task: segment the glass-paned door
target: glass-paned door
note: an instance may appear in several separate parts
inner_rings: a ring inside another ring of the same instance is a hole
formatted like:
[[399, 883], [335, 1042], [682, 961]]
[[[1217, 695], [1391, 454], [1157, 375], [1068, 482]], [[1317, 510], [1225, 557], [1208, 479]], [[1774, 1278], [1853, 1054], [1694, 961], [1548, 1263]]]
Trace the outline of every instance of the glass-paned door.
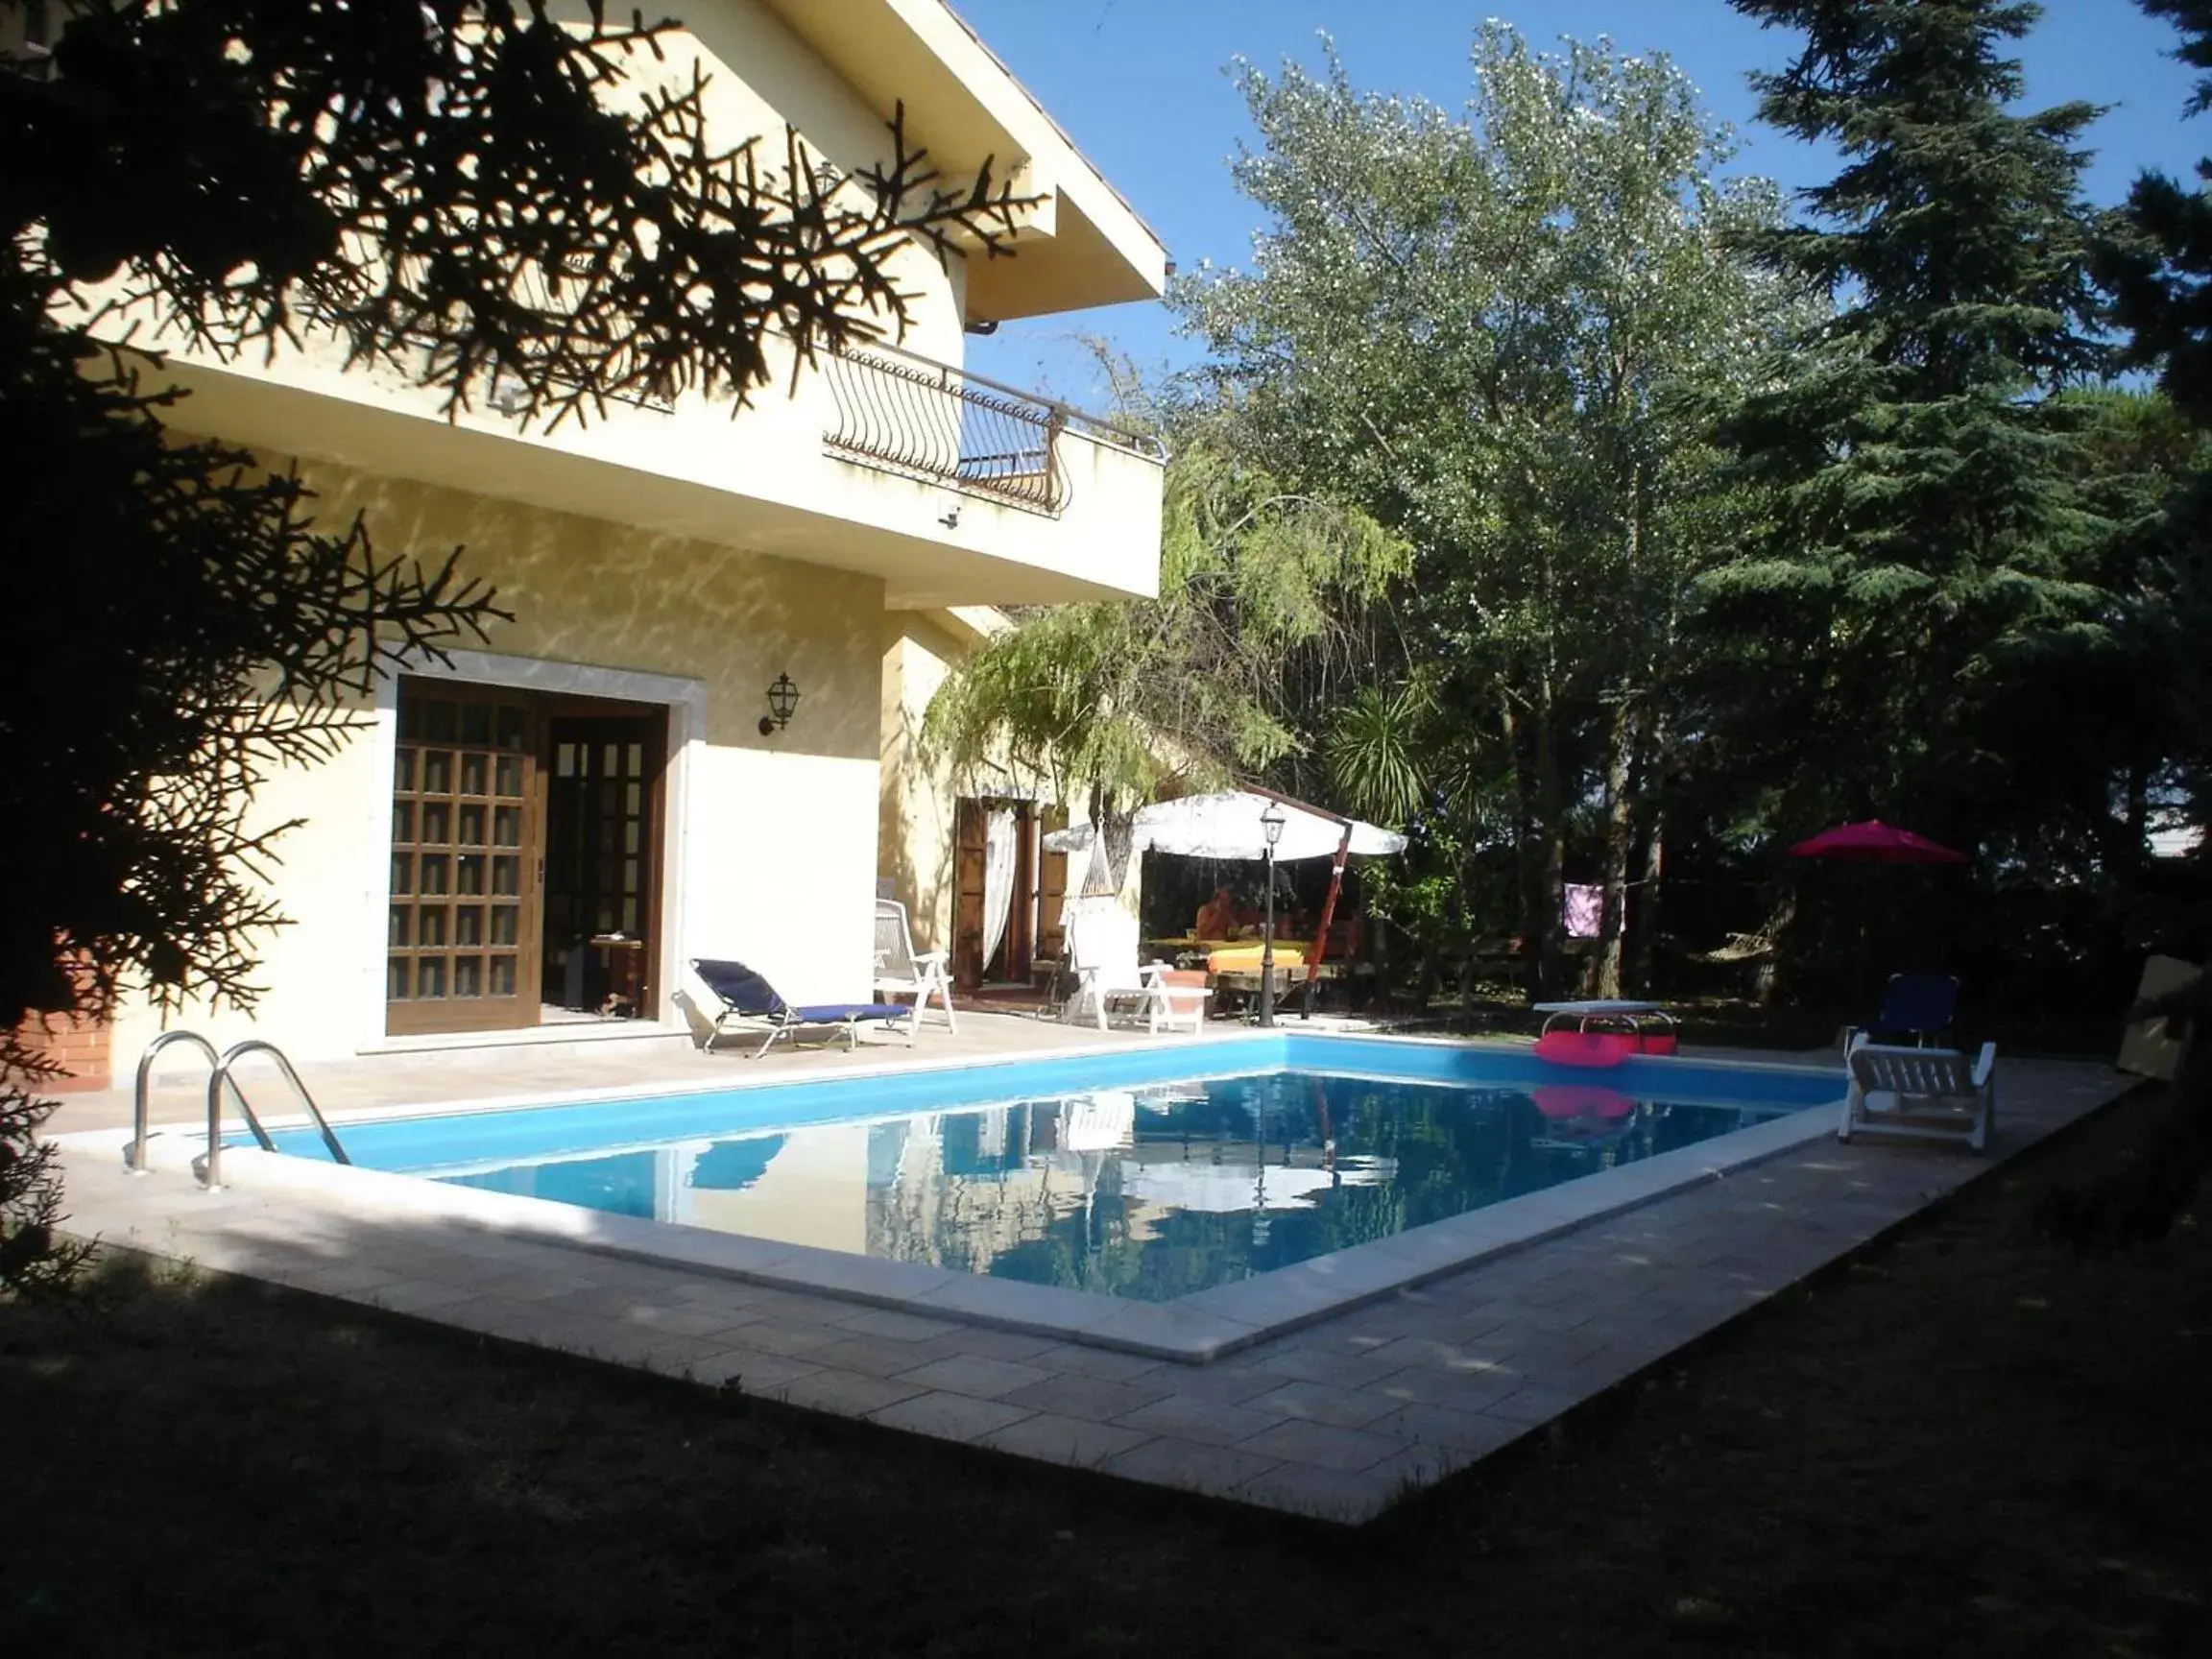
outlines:
[[542, 852], [535, 709], [528, 694], [442, 682], [402, 681], [394, 782], [387, 961], [387, 1029], [394, 1034], [516, 1028], [540, 1022], [539, 899]]
[[664, 714], [572, 716], [557, 703], [548, 721], [544, 972], [549, 999], [571, 1011], [633, 1017], [656, 1012], [651, 965], [656, 959], [659, 862], [658, 799], [664, 746]]

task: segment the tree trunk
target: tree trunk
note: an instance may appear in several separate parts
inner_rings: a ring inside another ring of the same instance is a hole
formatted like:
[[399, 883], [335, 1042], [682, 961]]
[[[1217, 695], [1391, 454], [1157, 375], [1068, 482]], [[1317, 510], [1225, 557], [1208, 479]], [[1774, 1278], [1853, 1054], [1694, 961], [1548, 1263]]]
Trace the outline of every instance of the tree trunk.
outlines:
[[1514, 915], [1518, 917], [1532, 956], [1540, 937], [1531, 921], [1540, 917], [1538, 865], [1530, 785], [1521, 729], [1510, 692], [1501, 686], [1499, 705], [1501, 734], [1510, 765], [1514, 840], [1513, 864], [1516, 885]]
[[1641, 866], [1628, 917], [1628, 980], [1636, 996], [1648, 997], [1652, 992], [1657, 971], [1664, 869], [1664, 808], [1668, 772], [1668, 725], [1664, 712], [1653, 714], [1645, 736], [1643, 759], [1636, 769], [1635, 794], [1645, 805], [1637, 820], [1642, 841]]
[[1663, 814], [1653, 809], [1647, 822], [1641, 871], [1636, 891], [1630, 933], [1630, 959], [1629, 979], [1636, 996], [1650, 997], [1655, 980], [1661, 921], [1664, 863]]
[[1556, 995], [1563, 979], [1565, 932], [1564, 916], [1564, 791], [1559, 763], [1557, 723], [1551, 678], [1548, 674], [1540, 680], [1534, 716], [1535, 824], [1538, 858], [1538, 915], [1532, 919], [1539, 943], [1537, 984], [1546, 997]]
[[2146, 772], [2140, 760], [2130, 760], [2127, 770], [2125, 829], [2126, 844], [2124, 859], [2119, 873], [2123, 879], [2136, 880], [2141, 877], [2148, 854], [2148, 826], [2149, 806]]
[[1609, 999], [1622, 997], [1628, 878], [1634, 842], [1633, 794], [1630, 783], [1638, 723], [1633, 707], [1624, 699], [1615, 706], [1609, 731], [1604, 807], [1605, 822], [1602, 902], [1596, 995]]
[[1754, 992], [1757, 1002], [1763, 1008], [1772, 1005], [1781, 988], [1779, 968], [1782, 937], [1793, 920], [1796, 909], [1796, 891], [1790, 887], [1779, 894], [1761, 930], [1768, 945], [1767, 952], [1759, 959], [1755, 970]]

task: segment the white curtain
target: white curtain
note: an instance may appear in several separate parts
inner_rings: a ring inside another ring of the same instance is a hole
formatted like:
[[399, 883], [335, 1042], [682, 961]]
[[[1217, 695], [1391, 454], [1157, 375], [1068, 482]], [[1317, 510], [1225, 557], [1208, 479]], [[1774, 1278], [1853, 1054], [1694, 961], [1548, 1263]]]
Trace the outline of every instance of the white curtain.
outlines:
[[987, 816], [985, 830], [985, 854], [983, 879], [983, 962], [987, 965], [995, 958], [1006, 933], [1011, 908], [1017, 835], [1017, 813], [1011, 809], [993, 809]]

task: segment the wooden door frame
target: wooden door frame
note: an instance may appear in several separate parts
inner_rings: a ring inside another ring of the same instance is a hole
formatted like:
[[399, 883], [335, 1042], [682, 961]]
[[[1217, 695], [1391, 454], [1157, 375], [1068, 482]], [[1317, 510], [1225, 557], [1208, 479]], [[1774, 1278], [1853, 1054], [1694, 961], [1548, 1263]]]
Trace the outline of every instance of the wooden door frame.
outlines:
[[[363, 821], [373, 856], [349, 970], [332, 991], [334, 1002], [350, 1008], [343, 1021], [358, 1052], [376, 1052], [420, 1046], [427, 1040], [386, 1035], [385, 944], [390, 901], [388, 854], [394, 799], [393, 773], [397, 745], [399, 679], [403, 675], [627, 704], [661, 705], [667, 709], [666, 745], [660, 792], [661, 890], [657, 902], [662, 935], [648, 975], [665, 992], [679, 983], [686, 943], [683, 915], [690, 854], [686, 821], [708, 727], [708, 689], [701, 680], [632, 670], [597, 667], [454, 648], [441, 660], [423, 658], [378, 669], [373, 698], [373, 724], [364, 745], [371, 775]], [[560, 1027], [538, 1027], [541, 1038]]]
[[956, 982], [961, 989], [972, 990], [983, 983], [990, 962], [981, 956], [979, 941], [971, 949], [962, 932], [961, 830], [966, 823], [981, 826], [990, 811], [1011, 808], [1017, 813], [1014, 889], [1002, 949], [1009, 950], [1022, 971], [1004, 983], [1031, 984], [1040, 945], [1050, 928], [1040, 911], [1046, 857], [1041, 842], [1053, 808], [1031, 797], [981, 793], [955, 797], [950, 862], [952, 893], [951, 951]]

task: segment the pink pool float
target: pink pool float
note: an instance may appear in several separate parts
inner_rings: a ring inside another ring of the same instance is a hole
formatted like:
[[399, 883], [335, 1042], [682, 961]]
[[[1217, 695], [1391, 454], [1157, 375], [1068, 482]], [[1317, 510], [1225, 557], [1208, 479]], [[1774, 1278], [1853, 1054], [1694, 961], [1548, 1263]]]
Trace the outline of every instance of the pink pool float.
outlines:
[[1671, 1055], [1676, 1052], [1678, 1022], [1656, 1002], [1623, 999], [1596, 999], [1533, 1004], [1533, 1010], [1548, 1017], [1534, 1046], [1539, 1058], [1564, 1066], [1599, 1069], [1614, 1067], [1636, 1055]]

